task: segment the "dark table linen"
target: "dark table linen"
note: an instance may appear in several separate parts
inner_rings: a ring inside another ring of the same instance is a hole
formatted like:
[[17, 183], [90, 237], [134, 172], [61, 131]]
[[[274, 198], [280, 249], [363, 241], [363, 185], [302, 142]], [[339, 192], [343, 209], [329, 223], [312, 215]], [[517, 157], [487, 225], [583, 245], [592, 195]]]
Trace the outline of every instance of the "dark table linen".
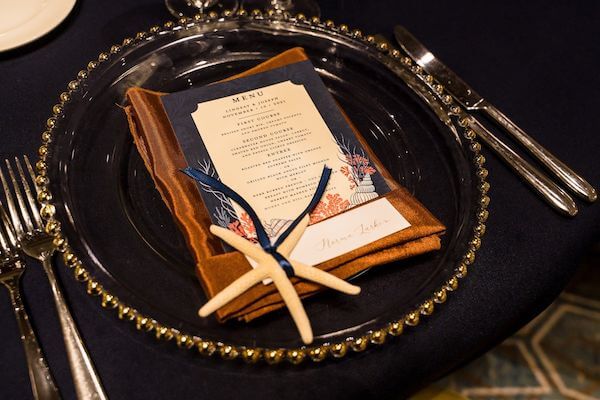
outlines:
[[[140, 333], [100, 308], [98, 299], [89, 297], [63, 266], [57, 268], [72, 310], [110, 399], [175, 398], [246, 399], [297, 398], [401, 398], [486, 351], [517, 330], [547, 306], [567, 284], [584, 252], [600, 237], [600, 206], [581, 203], [579, 216], [570, 219], [558, 216], [487, 150], [483, 150], [488, 160], [491, 202], [488, 229], [475, 264], [457, 292], [436, 313], [385, 346], [317, 365], [308, 362], [301, 366], [248, 366], [241, 363], [206, 359]], [[598, 95], [600, 76], [595, 70], [600, 63], [600, 4], [590, 2], [498, 1], [494, 2], [346, 1], [320, 1], [324, 16], [371, 33], [390, 35], [395, 23], [402, 23], [473, 86], [574, 169], [581, 172], [597, 189], [600, 185], [600, 119]], [[79, 1], [71, 16], [53, 33], [23, 48], [0, 54], [0, 159], [24, 153], [35, 156], [45, 121], [67, 83], [97, 55], [122, 39], [170, 18], [161, 0], [87, 1]], [[22, 285], [39, 338], [65, 399], [75, 397], [48, 283], [40, 266], [31, 261]], [[0, 295], [0, 399], [32, 398], [24, 356], [7, 294]]]

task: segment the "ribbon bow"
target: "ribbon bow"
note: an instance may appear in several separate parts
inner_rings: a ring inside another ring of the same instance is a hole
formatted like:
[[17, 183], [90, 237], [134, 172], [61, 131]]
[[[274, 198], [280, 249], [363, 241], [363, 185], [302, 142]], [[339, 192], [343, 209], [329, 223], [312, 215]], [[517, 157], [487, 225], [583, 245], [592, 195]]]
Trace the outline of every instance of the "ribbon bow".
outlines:
[[288, 260], [289, 256], [301, 237], [308, 224], [309, 219], [308, 215], [319, 202], [325, 190], [331, 174], [331, 169], [325, 166], [314, 195], [307, 207], [272, 244], [271, 241], [255, 211], [241, 196], [222, 182], [194, 168], [188, 167], [181, 171], [188, 176], [223, 193], [235, 202], [247, 212], [254, 225], [259, 243], [261, 248], [226, 228], [211, 224], [210, 231], [236, 249], [252, 259], [257, 263], [256, 268], [244, 274], [208, 301], [199, 311], [200, 317], [206, 317], [266, 278], [271, 278], [289, 310], [305, 344], [311, 343], [313, 339], [312, 328], [301, 302], [289, 278], [293, 276], [297, 276], [320, 284], [348, 294], [356, 294], [360, 293], [360, 288], [317, 268], [295, 261]]

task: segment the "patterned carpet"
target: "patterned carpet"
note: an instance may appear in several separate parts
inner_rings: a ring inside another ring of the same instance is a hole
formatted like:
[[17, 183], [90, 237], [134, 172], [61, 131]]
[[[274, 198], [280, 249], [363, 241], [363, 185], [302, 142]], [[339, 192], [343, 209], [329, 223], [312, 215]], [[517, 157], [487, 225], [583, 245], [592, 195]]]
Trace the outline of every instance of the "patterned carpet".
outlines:
[[536, 400], [565, 399], [600, 399], [600, 244], [585, 259], [579, 272], [570, 285], [551, 306], [518, 333], [478, 359], [414, 397], [415, 400], [428, 399], [444, 400], [461, 399], [485, 400], [498, 399]]

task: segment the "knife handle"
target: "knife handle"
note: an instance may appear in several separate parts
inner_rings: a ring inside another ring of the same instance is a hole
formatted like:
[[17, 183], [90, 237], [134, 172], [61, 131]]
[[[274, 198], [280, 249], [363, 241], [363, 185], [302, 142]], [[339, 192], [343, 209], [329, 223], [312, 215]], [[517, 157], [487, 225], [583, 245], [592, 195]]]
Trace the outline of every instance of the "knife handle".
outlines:
[[477, 108], [482, 110], [490, 117], [497, 122], [514, 138], [519, 142], [534, 156], [576, 194], [582, 198], [590, 202], [594, 202], [597, 198], [597, 192], [587, 181], [567, 166], [537, 142], [513, 122], [497, 108], [490, 104], [486, 103]]
[[529, 163], [499, 139], [472, 116], [470, 116], [468, 125], [481, 139], [517, 173], [553, 207], [560, 212], [570, 216], [575, 216], [578, 211], [577, 207], [573, 199], [569, 195], [535, 167]]

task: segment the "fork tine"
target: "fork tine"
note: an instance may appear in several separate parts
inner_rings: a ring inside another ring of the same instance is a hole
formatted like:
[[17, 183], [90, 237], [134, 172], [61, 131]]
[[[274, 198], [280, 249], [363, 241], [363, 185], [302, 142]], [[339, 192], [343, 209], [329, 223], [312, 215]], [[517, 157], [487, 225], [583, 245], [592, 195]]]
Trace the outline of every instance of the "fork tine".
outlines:
[[5, 160], [7, 167], [9, 177], [13, 186], [16, 199], [19, 206], [20, 213], [21, 217], [25, 224], [26, 232], [31, 232], [34, 230], [32, 222], [28, 211], [27, 206], [23, 198], [20, 187], [17, 180], [12, 167], [9, 161]]
[[[0, 168], [0, 180], [2, 184], [6, 200], [8, 211], [13, 224], [13, 227], [18, 237], [20, 237], [24, 235], [23, 227], [20, 221], [19, 216], [14, 203], [12, 195], [9, 189], [8, 184], [3, 173], [2, 172], [2, 168]], [[8, 164], [8, 160], [5, 160], [7, 164]]]
[[[17, 168], [19, 174], [21, 179], [23, 188], [28, 201], [29, 207], [31, 211], [33, 219], [36, 224], [38, 229], [42, 229], [42, 223], [41, 219], [37, 205], [36, 200], [33, 195], [31, 189], [29, 182], [24, 173], [20, 160], [15, 156], [15, 161]], [[24, 160], [30, 172], [33, 172], [27, 156], [24, 156]]]
[[17, 248], [17, 239], [12, 227], [9, 219], [4, 209], [2, 202], [0, 200], [0, 220], [6, 232], [6, 235], [4, 235], [2, 230], [2, 226], [0, 226], [0, 244], [7, 253], [11, 248]]

